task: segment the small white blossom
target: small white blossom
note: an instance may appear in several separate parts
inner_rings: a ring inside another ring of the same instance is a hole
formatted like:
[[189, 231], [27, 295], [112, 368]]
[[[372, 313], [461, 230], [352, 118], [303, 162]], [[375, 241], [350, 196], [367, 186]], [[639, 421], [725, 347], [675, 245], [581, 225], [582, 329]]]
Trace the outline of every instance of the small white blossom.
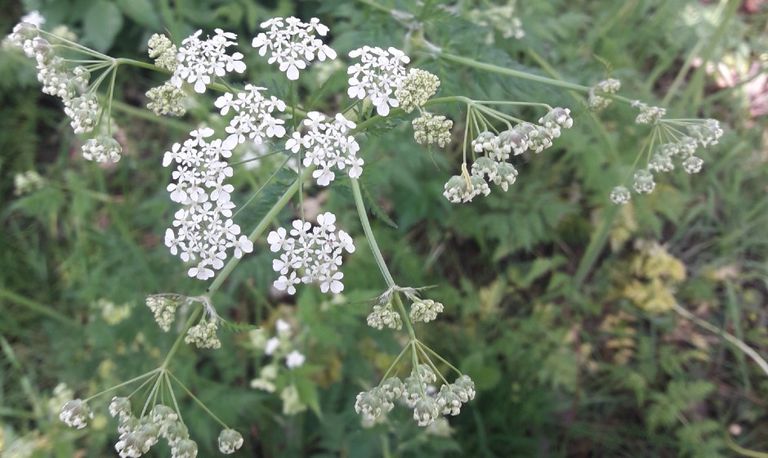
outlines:
[[199, 39], [203, 31], [199, 30], [182, 41], [181, 46], [178, 51], [177, 58], [178, 63], [170, 80], [175, 86], [180, 88], [184, 82], [192, 84], [196, 93], [204, 93], [207, 87], [212, 81], [213, 77], [222, 77], [231, 72], [243, 73], [246, 68], [242, 54], [238, 52], [227, 54], [227, 48], [236, 44], [236, 34], [219, 29], [215, 29], [214, 37], [208, 37], [204, 40]]
[[611, 101], [610, 97], [604, 97], [605, 94], [614, 94], [619, 91], [621, 84], [618, 79], [610, 78], [599, 82], [589, 89], [588, 105], [592, 109], [598, 111], [610, 106]]
[[114, 163], [119, 161], [121, 157], [122, 148], [118, 142], [110, 136], [104, 135], [99, 136], [88, 140], [82, 145], [82, 152], [83, 158], [92, 161], [103, 163]]
[[293, 369], [302, 366], [305, 361], [305, 356], [296, 350], [292, 350], [286, 357], [286, 365], [289, 369]]
[[415, 68], [411, 68], [400, 88], [395, 91], [395, 95], [401, 108], [408, 113], [412, 112], [416, 108], [421, 107], [436, 93], [440, 85], [440, 81], [437, 76], [427, 71]]
[[634, 181], [633, 185], [634, 189], [637, 193], [651, 193], [655, 187], [655, 183], [653, 174], [649, 170], [642, 169], [635, 172], [634, 177]]
[[220, 139], [208, 140], [214, 133], [209, 127], [190, 131], [190, 137], [183, 144], [175, 143], [163, 157], [163, 166], [167, 167], [174, 163], [176, 167], [172, 175], [175, 182], [168, 185], [167, 189], [172, 200], [184, 206], [175, 213], [172, 227], [166, 230], [165, 243], [173, 255], [177, 255], [185, 262], [195, 263], [188, 271], [189, 276], [204, 280], [211, 278], [216, 270], [221, 269], [227, 256], [227, 250], [233, 247], [236, 258], [253, 251], [253, 244], [232, 219], [232, 211], [235, 206], [229, 198], [234, 189], [226, 180], [233, 175], [233, 170], [223, 159], [231, 156], [231, 149]]
[[414, 139], [419, 144], [436, 144], [441, 148], [451, 142], [451, 129], [453, 126], [453, 121], [441, 115], [436, 115], [425, 111], [418, 117], [412, 120], [412, 125], [414, 132]]
[[285, 134], [284, 120], [273, 117], [274, 111], [283, 112], [286, 108], [286, 104], [281, 100], [273, 96], [266, 97], [261, 93], [267, 89], [248, 84], [243, 90], [235, 95], [227, 93], [217, 98], [214, 104], [220, 111], [221, 116], [227, 115], [231, 109], [234, 115], [226, 129], [229, 135], [223, 144], [229, 151], [239, 144], [245, 142], [247, 138], [257, 145], [262, 144], [265, 138], [282, 138]]
[[615, 204], [619, 205], [623, 205], [629, 202], [631, 198], [630, 190], [623, 186], [615, 186], [611, 191], [609, 197], [611, 201]]
[[161, 34], [153, 34], [148, 41], [148, 54], [150, 58], [154, 59], [157, 66], [168, 71], [174, 72], [178, 66], [179, 62], [177, 59], [178, 52], [176, 47], [169, 38]]
[[87, 403], [81, 399], [74, 399], [65, 403], [61, 408], [59, 415], [60, 420], [69, 426], [78, 429], [82, 429], [86, 427], [89, 419], [93, 418], [93, 415]]
[[349, 253], [354, 252], [355, 247], [351, 237], [343, 230], [336, 230], [334, 214], [327, 212], [317, 216], [317, 224], [313, 227], [310, 223], [300, 220], [294, 220], [289, 235], [285, 229], [270, 232], [267, 238], [271, 251], [280, 254], [273, 262], [273, 270], [281, 275], [274, 283], [274, 287], [290, 294], [296, 294], [295, 284], [319, 283], [322, 292], [340, 293], [344, 287], [342, 280], [344, 274], [338, 270], [342, 263], [342, 255], [345, 251]]
[[46, 22], [45, 17], [37, 10], [33, 10], [26, 14], [20, 18], [20, 22], [33, 25], [39, 28], [43, 26]]
[[360, 148], [354, 137], [350, 134], [350, 130], [355, 128], [355, 123], [348, 120], [339, 112], [332, 120], [318, 112], [309, 112], [306, 119], [302, 123], [305, 133], [294, 132], [292, 136], [286, 143], [286, 148], [295, 154], [303, 151], [303, 163], [305, 167], [313, 166], [317, 167], [312, 174], [319, 186], [327, 186], [336, 178], [333, 169], [342, 171], [346, 169], [349, 176], [357, 179], [362, 173], [363, 159], [356, 156]]
[[108, 408], [110, 416], [122, 418], [131, 416], [131, 404], [129, 398], [124, 397], [120, 397], [114, 396], [111, 401]]
[[426, 323], [435, 320], [439, 313], [443, 312], [444, 308], [443, 304], [429, 299], [420, 299], [412, 303], [410, 313], [410, 317], [413, 322], [422, 322]]
[[666, 109], [662, 107], [650, 106], [637, 100], [632, 102], [632, 106], [638, 109], [639, 113], [634, 121], [638, 124], [655, 124], [664, 117], [666, 113]]
[[350, 66], [347, 71], [349, 76], [348, 83], [348, 94], [350, 98], [363, 100], [368, 96], [380, 116], [388, 116], [391, 107], [398, 107], [399, 103], [394, 92], [400, 89], [406, 77], [405, 65], [411, 61], [401, 50], [391, 47], [386, 50], [378, 47], [363, 46], [350, 52], [348, 56], [361, 61]]
[[196, 442], [195, 442], [187, 438], [179, 441], [176, 445], [171, 448], [172, 453], [171, 458], [197, 458], [198, 448]]
[[198, 324], [189, 328], [185, 337], [185, 342], [189, 344], [193, 344], [198, 348], [213, 349], [217, 349], [221, 347], [221, 343], [217, 335], [218, 323], [219, 319], [215, 317], [206, 317], [204, 316]]
[[282, 18], [278, 17], [264, 22], [259, 26], [267, 31], [260, 33], [253, 39], [252, 46], [258, 49], [261, 57], [269, 53], [268, 63], [278, 63], [280, 71], [285, 72], [288, 80], [298, 80], [300, 71], [304, 69], [315, 59], [322, 61], [335, 59], [337, 55], [333, 49], [323, 43], [322, 39], [317, 38], [326, 36], [329, 30], [325, 25], [321, 24], [317, 18], [311, 18], [308, 24], [295, 17]]
[[218, 439], [218, 445], [219, 451], [223, 454], [232, 454], [243, 446], [244, 439], [240, 433], [232, 429], [225, 429], [220, 432]]
[[696, 156], [691, 155], [683, 161], [682, 165], [684, 169], [687, 173], [692, 174], [698, 173], [701, 171], [704, 161], [700, 158]]

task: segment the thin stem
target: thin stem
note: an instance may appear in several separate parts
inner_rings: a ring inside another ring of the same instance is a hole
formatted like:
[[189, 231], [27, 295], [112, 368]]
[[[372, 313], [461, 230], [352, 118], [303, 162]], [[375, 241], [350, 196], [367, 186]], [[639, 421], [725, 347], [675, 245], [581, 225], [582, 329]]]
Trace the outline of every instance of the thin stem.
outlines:
[[164, 371], [166, 370], [171, 360], [180, 347], [181, 344], [185, 337], [187, 331], [196, 321], [203, 310], [203, 306], [195, 309], [188, 319], [184, 326], [184, 327], [177, 337], [162, 363], [159, 370]]
[[17, 304], [23, 306], [32, 311], [49, 317], [65, 325], [74, 327], [79, 326], [78, 322], [67, 316], [48, 306], [8, 290], [0, 288], [0, 297]]
[[151, 400], [152, 400], [158, 388], [160, 381], [162, 378], [163, 373], [161, 372], [158, 376], [149, 394], [148, 395], [143, 407], [141, 413], [140, 417], [144, 417]]
[[256, 198], [260, 195], [260, 194], [269, 184], [279, 172], [287, 163], [291, 159], [288, 157], [270, 176], [248, 200], [233, 214], [232, 218], [234, 218]]
[[229, 429], [227, 425], [217, 416], [201, 401], [172, 373], [169, 371], [167, 372], [170, 376], [190, 397], [212, 418], [216, 421], [225, 429]]
[[391, 371], [395, 368], [397, 364], [408, 349], [409, 345], [405, 345], [402, 350], [390, 366], [382, 377], [382, 381], [386, 380]]
[[420, 344], [420, 342], [417, 342], [417, 346], [418, 348], [421, 352], [424, 357], [425, 357], [428, 364], [438, 375], [445, 385], [449, 385], [449, 383], [442, 374], [435, 364], [434, 364], [429, 356], [424, 350]]
[[[132, 397], [142, 389], [148, 384], [152, 382], [153, 379], [150, 377], [139, 385], [138, 387], [127, 396], [125, 396], [129, 399]], [[157, 371], [157, 369], [154, 370]]]
[[[299, 183], [304, 181], [307, 177], [311, 175], [312, 168], [307, 168], [297, 179], [284, 193], [261, 220], [249, 235], [248, 237], [252, 242], [259, 238], [267, 228], [271, 222], [290, 201], [299, 188]], [[220, 288], [225, 280], [239, 263], [242, 258], [232, 257], [218, 274], [207, 290], [207, 295], [211, 296]]]
[[358, 180], [355, 178], [350, 178], [355, 203], [364, 232], [378, 267], [382, 274], [386, 283], [389, 288], [394, 288], [396, 285], [392, 276], [387, 267], [372, 231], [365, 207]]
[[86, 402], [91, 400], [102, 395], [131, 384], [145, 378], [150, 377], [161, 369], [158, 368], [126, 381], [112, 387], [108, 388], [93, 395], [85, 399]]
[[166, 379], [166, 381], [171, 397], [173, 404], [180, 421], [183, 423], [183, 421], [180, 408], [179, 408], [177, 400], [170, 380], [169, 373], [165, 371], [164, 375]]
[[428, 351], [437, 358], [443, 363], [445, 364], [454, 371], [460, 375], [464, 374], [458, 369], [429, 347], [419, 341], [419, 345], [424, 349]]
[[696, 316], [675, 302], [674, 307], [675, 312], [684, 317], [692, 321], [699, 326], [712, 332], [718, 335], [736, 347], [741, 351], [752, 359], [762, 370], [768, 376], [768, 362], [763, 358], [753, 349], [744, 342], [731, 334], [704, 320]]

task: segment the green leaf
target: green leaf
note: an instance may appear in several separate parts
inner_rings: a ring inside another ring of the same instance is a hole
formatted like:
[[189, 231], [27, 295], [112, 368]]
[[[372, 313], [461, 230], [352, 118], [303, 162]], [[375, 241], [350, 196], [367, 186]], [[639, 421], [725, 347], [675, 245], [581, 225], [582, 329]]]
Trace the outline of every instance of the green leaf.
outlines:
[[469, 356], [462, 361], [461, 367], [462, 371], [470, 376], [475, 383], [478, 390], [488, 390], [496, 386], [499, 382], [501, 378], [501, 373], [497, 365], [485, 362], [482, 354], [476, 353]]
[[319, 404], [319, 398], [317, 388], [311, 380], [303, 377], [297, 377], [294, 382], [298, 392], [300, 400], [305, 404], [310, 407], [315, 414], [320, 418], [322, 418], [322, 413]]
[[84, 18], [84, 34], [83, 41], [99, 51], [107, 51], [112, 45], [116, 36], [122, 28], [123, 22], [123, 18], [119, 8], [115, 4], [102, 0], [97, 0], [91, 4], [90, 8], [86, 12]]
[[125, 15], [137, 23], [156, 31], [161, 29], [162, 27], [160, 19], [153, 6], [149, 0], [117, 0], [117, 4]]

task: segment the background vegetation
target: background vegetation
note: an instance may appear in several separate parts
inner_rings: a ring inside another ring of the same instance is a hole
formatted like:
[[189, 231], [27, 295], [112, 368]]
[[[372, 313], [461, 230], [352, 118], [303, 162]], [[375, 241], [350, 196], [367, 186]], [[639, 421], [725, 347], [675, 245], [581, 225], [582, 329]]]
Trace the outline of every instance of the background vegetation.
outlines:
[[[672, 117], [716, 117], [727, 127], [720, 145], [705, 154], [705, 170], [698, 176], [673, 175], [652, 194], [618, 210], [606, 196], [628, 170], [647, 131], [633, 123], [635, 111], [619, 104], [593, 116], [577, 94], [515, 79], [483, 74], [420, 57], [416, 64], [441, 76], [443, 94], [464, 94], [475, 98], [538, 101], [573, 108], [575, 124], [550, 151], [527, 159], [512, 189], [463, 206], [451, 206], [441, 195], [443, 184], [459, 162], [459, 140], [447, 151], [423, 149], [413, 142], [409, 122], [394, 123], [360, 141], [367, 166], [361, 179], [375, 214], [374, 230], [396, 276], [411, 285], [435, 285], [432, 295], [446, 304], [445, 315], [422, 330], [428, 343], [476, 379], [478, 395], [444, 432], [423, 432], [402, 412], [387, 424], [364, 430], [353, 408], [355, 394], [374, 381], [398, 351], [397, 336], [364, 325], [370, 299], [385, 288], [361, 234], [347, 186], [339, 179], [328, 192], [310, 188], [308, 200], [336, 213], [361, 248], [345, 263], [345, 297], [334, 302], [310, 288], [302, 288], [294, 301], [271, 294], [271, 257], [262, 242], [213, 299], [221, 314], [236, 322], [271, 324], [279, 316], [301, 325], [301, 340], [309, 363], [299, 375], [307, 412], [284, 416], [279, 398], [248, 387], [262, 362], [249, 347], [247, 332], [224, 331], [222, 351], [181, 351], [174, 362], [175, 372], [247, 439], [238, 456], [735, 456], [749, 449], [768, 451], [768, 375], [740, 351], [668, 306], [658, 313], [633, 301], [626, 286], [652, 275], [637, 266], [640, 240], [657, 241], [686, 268], [685, 280], [673, 284], [679, 306], [768, 355], [768, 235], [768, 138], [765, 133], [768, 12], [765, 2], [666, 0], [520, 2], [525, 38], [508, 40], [468, 21], [462, 11], [487, 8], [486, 1], [462, 1], [454, 14], [433, 1], [388, 4], [421, 16], [432, 41], [456, 54], [590, 85], [610, 75], [622, 79], [624, 94], [656, 104], [664, 100]], [[173, 211], [164, 188], [170, 174], [159, 165], [163, 151], [209, 113], [209, 101], [193, 108], [185, 120], [160, 123], [142, 108], [144, 91], [161, 80], [138, 69], [120, 69], [116, 118], [125, 153], [117, 167], [102, 167], [79, 158], [79, 145], [55, 100], [40, 93], [32, 65], [13, 53], [2, 51], [0, 63], [0, 455], [17, 457], [24, 446], [35, 456], [108, 456], [114, 441], [114, 427], [99, 402], [93, 428], [79, 433], [56, 421], [57, 406], [48, 406], [55, 387], [62, 382], [81, 396], [92, 393], [155, 367], [175, 336], [160, 332], [143, 302], [147, 293], [171, 291], [193, 294], [201, 288], [162, 244], [162, 235]], [[143, 59], [148, 35], [165, 30], [177, 41], [198, 28], [236, 30], [245, 47], [263, 19], [278, 15], [318, 16], [332, 28], [332, 44], [340, 55], [362, 44], [402, 47], [404, 30], [388, 15], [354, 1], [312, 2], [229, 0], [5, 0], [0, 29], [7, 32], [25, 11], [39, 8], [51, 27], [66, 23], [84, 43], [114, 55]], [[341, 65], [321, 93], [312, 73], [302, 81], [317, 107], [333, 113], [344, 102], [345, 72]], [[186, 399], [187, 420], [204, 456], [213, 456], [218, 428]], [[247, 78], [280, 94], [287, 90], [276, 70], [251, 54]], [[236, 201], [243, 202], [273, 171], [267, 164], [236, 175]], [[241, 227], [253, 226], [285, 184], [279, 182], [241, 213]], [[44, 187], [20, 196], [14, 193], [14, 175], [34, 169], [46, 179]], [[451, 112], [459, 135], [462, 118]]]

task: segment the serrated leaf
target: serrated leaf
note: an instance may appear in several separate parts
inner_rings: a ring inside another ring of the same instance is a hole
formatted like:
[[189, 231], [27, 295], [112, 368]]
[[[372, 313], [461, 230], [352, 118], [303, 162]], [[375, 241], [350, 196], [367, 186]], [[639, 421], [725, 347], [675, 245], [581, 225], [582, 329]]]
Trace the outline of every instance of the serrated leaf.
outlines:
[[107, 51], [112, 45], [116, 36], [122, 28], [123, 23], [123, 19], [121, 11], [115, 4], [102, 0], [97, 0], [91, 4], [90, 8], [86, 12], [83, 20], [84, 26], [84, 34], [83, 41], [99, 51]]
[[311, 380], [299, 376], [294, 382], [298, 392], [300, 400], [305, 404], [320, 418], [322, 418], [322, 413], [319, 404], [319, 397], [317, 388]]

